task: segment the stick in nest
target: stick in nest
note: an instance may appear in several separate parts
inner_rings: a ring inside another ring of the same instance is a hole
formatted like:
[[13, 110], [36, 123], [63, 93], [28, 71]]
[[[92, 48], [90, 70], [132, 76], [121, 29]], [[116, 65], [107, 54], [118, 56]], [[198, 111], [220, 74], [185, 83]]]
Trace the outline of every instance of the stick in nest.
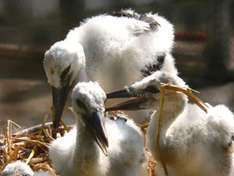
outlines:
[[[8, 125], [4, 129], [4, 135], [0, 135], [0, 173], [4, 169], [6, 165], [13, 161], [20, 160], [28, 163], [32, 167], [34, 171], [48, 171], [51, 175], [56, 176], [55, 171], [52, 167], [49, 159], [48, 152], [48, 148], [50, 141], [54, 140], [50, 134], [52, 122], [46, 122], [48, 118], [48, 115], [46, 115], [42, 124], [38, 125], [19, 131], [12, 135], [12, 128], [16, 126], [12, 121], [8, 121]], [[60, 126], [58, 130], [62, 137], [65, 132], [65, 126]], [[72, 128], [68, 125], [67, 129], [68, 131]]]

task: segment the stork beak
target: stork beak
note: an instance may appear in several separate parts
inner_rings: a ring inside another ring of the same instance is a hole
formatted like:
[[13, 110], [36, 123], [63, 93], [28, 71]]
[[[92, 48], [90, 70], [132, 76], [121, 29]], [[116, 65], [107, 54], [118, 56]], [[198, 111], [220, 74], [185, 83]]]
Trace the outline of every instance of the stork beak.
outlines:
[[140, 98], [136, 98], [123, 102], [113, 106], [109, 107], [106, 108], [106, 111], [111, 111], [124, 110], [131, 111], [145, 109], [142, 105], [147, 102], [147, 99], [143, 97], [138, 97]]
[[121, 90], [115, 91], [107, 94], [107, 99], [120, 98], [127, 98], [134, 97], [136, 96], [129, 92], [127, 89], [123, 89]]
[[63, 110], [65, 106], [66, 101], [70, 88], [69, 84], [67, 84], [61, 88], [58, 88], [52, 87], [52, 92], [53, 104], [55, 112], [55, 116], [53, 122], [53, 128], [58, 128], [60, 121], [62, 116]]
[[130, 111], [134, 110], [138, 110], [145, 109], [143, 105], [149, 100], [148, 98], [144, 97], [143, 98], [143, 95], [139, 93], [140, 94], [130, 92], [130, 91], [126, 89], [122, 89], [124, 90], [121, 90], [113, 92], [107, 94], [107, 99], [116, 98], [129, 98], [136, 97], [134, 98], [129, 100], [118, 104], [113, 106], [109, 107], [106, 108], [106, 111], [126, 110]]
[[107, 155], [108, 141], [105, 129], [104, 122], [105, 122], [104, 120], [105, 118], [103, 113], [101, 112], [96, 111], [91, 114], [92, 117], [84, 117], [83, 120], [85, 124], [89, 130], [91, 134], [94, 138], [96, 142], [105, 155]]

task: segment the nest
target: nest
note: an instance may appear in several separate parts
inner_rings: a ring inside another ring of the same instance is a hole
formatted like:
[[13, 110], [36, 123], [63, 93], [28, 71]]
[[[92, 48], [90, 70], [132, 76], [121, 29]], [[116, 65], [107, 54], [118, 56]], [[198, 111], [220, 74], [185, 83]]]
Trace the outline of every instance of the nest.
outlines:
[[[7, 164], [14, 161], [19, 160], [23, 161], [30, 165], [33, 171], [44, 171], [48, 172], [53, 176], [57, 176], [56, 172], [52, 167], [49, 159], [48, 152], [49, 145], [51, 141], [56, 140], [51, 136], [54, 136], [52, 132], [51, 122], [47, 122], [49, 116], [46, 116], [43, 123], [40, 125], [34, 126], [30, 128], [22, 130], [12, 134], [13, 127], [17, 128], [20, 126], [15, 123], [9, 120], [8, 121], [8, 125], [4, 129], [4, 133], [2, 136], [0, 133], [0, 174]], [[200, 107], [203, 111], [207, 112], [209, 106], [191, 92], [195, 92], [187, 86], [183, 87], [179, 87], [174, 85], [168, 84], [162, 84], [160, 90], [161, 94], [160, 101], [160, 106], [158, 114], [158, 122], [157, 141], [157, 145], [160, 151], [159, 139], [160, 137], [160, 125], [162, 108], [164, 103], [164, 90], [167, 89], [175, 91], [184, 93], [185, 94]], [[155, 176], [155, 163], [146, 148], [145, 154], [148, 159], [147, 168], [147, 176]], [[56, 132], [56, 136], [62, 136], [72, 128], [71, 126], [67, 126], [63, 121]], [[144, 135], [149, 124], [139, 125], [142, 130]], [[161, 164], [166, 175], [168, 175], [165, 163], [161, 159]], [[53, 108], [52, 110], [52, 117], [53, 115]]]
[[[27, 163], [31, 167], [33, 171], [44, 171], [49, 173], [53, 176], [57, 176], [56, 172], [52, 167], [49, 159], [48, 152], [49, 143], [55, 139], [52, 136], [52, 122], [47, 122], [19, 131], [18, 132], [19, 125], [18, 125], [12, 121], [8, 120], [8, 123], [7, 127], [4, 127], [4, 134], [0, 134], [0, 174], [7, 164], [15, 161], [20, 160]], [[68, 126], [61, 125], [58, 129], [58, 134], [62, 136], [72, 128]], [[17, 132], [12, 135], [13, 128], [17, 128]]]
[[[52, 166], [48, 154], [49, 143], [56, 139], [54, 139], [52, 133], [52, 122], [46, 122], [46, 120], [41, 124], [25, 129], [19, 131], [20, 126], [14, 122], [9, 119], [7, 125], [4, 129], [4, 133], [0, 135], [0, 174], [6, 165], [10, 163], [15, 161], [20, 160], [26, 163], [31, 167], [33, 171], [42, 171], [47, 172], [51, 174], [51, 176], [58, 176], [58, 175]], [[59, 127], [57, 131], [57, 136], [62, 136], [73, 127], [67, 125], [63, 123]], [[154, 176], [154, 168], [155, 164], [151, 157], [150, 157], [147, 168], [148, 172], [147, 176]], [[144, 133], [146, 127], [145, 125], [141, 127]], [[15, 128], [18, 131], [12, 134], [12, 133]], [[48, 119], [47, 117], [44, 119]]]

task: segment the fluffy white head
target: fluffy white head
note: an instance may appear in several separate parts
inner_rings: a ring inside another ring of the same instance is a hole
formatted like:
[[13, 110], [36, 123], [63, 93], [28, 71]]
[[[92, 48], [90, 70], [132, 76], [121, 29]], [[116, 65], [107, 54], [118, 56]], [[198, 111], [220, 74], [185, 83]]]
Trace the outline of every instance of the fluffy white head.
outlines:
[[11, 163], [6, 166], [2, 173], [2, 176], [33, 176], [34, 174], [34, 173], [30, 167], [25, 163], [20, 161], [16, 161], [16, 162]]
[[147, 77], [146, 77], [140, 81], [137, 82], [131, 85], [128, 89], [136, 90], [146, 89], [147, 87], [151, 87], [151, 86], [158, 89], [159, 91], [161, 83], [169, 83], [180, 86], [184, 86], [185, 84], [185, 82], [175, 74], [169, 73], [167, 72], [157, 71], [151, 75]]
[[[101, 112], [104, 112], [104, 102], [106, 98], [106, 95], [102, 88], [101, 88], [97, 82], [93, 82], [89, 81], [91, 82], [81, 82], [76, 85], [73, 90], [72, 95], [72, 102], [73, 110], [76, 112], [81, 112], [85, 109], [90, 110], [88, 111], [97, 110]], [[76, 102], [80, 101], [79, 102], [79, 103]]]
[[[171, 84], [183, 87], [185, 84], [185, 82], [175, 74], [170, 73], [166, 72], [158, 71], [140, 81], [137, 82], [130, 86], [126, 88], [129, 93], [136, 96], [142, 96], [144, 97], [148, 100], [140, 104], [140, 108], [145, 109], [154, 109], [159, 107], [160, 103], [160, 95], [161, 97], [160, 91], [161, 83], [167, 84]], [[187, 96], [186, 96], [182, 93], [176, 92], [171, 90], [165, 89], [165, 101], [164, 108], [168, 110], [172, 108], [178, 109], [176, 111], [176, 112], [181, 113], [184, 108], [185, 104], [187, 101]]]
[[[85, 55], [83, 49], [83, 48], [79, 43], [65, 40], [57, 42], [51, 46], [49, 50], [46, 51], [44, 61], [43, 63], [45, 72], [48, 80], [48, 83], [52, 86], [58, 88], [62, 86], [63, 86], [63, 84], [61, 78], [63, 71], [70, 67], [69, 72], [64, 76], [69, 76], [69, 84], [71, 85], [79, 76], [81, 69], [84, 68], [85, 64]], [[66, 77], [63, 79], [67, 79]]]

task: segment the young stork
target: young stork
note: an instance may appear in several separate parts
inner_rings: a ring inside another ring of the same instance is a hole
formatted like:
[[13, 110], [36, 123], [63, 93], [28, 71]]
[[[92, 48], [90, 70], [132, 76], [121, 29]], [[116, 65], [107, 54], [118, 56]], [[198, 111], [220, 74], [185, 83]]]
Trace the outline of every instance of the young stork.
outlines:
[[104, 103], [106, 96], [102, 88], [98, 84], [97, 82], [81, 82], [76, 85], [72, 93], [72, 106], [74, 114], [76, 118], [76, 123], [75, 127], [63, 137], [59, 138], [52, 142], [49, 151], [49, 156], [56, 171], [62, 176], [76, 176], [80, 175], [85, 176], [119, 176], [117, 175], [126, 176], [142, 176], [142, 165], [145, 158], [144, 151], [143, 136], [139, 129], [132, 120], [128, 120], [121, 115], [112, 115], [108, 117], [104, 118]]
[[31, 170], [30, 166], [25, 163], [21, 161], [14, 161], [16, 162], [9, 163], [4, 169], [1, 174], [3, 176], [49, 176], [51, 175], [46, 172], [36, 172], [34, 173], [32, 169]]
[[[119, 17], [105, 14], [86, 19], [79, 27], [75, 28], [69, 32], [64, 40], [55, 43], [45, 53], [43, 65], [48, 81], [52, 88], [53, 104], [55, 108], [55, 114], [54, 127], [57, 127], [61, 118], [64, 107], [69, 90], [78, 82], [87, 81], [98, 81], [107, 92], [119, 89], [126, 85], [132, 84], [133, 82], [137, 81], [159, 69], [177, 74], [173, 58], [170, 53], [174, 42], [174, 30], [172, 24], [162, 17], [156, 14], [149, 13], [140, 15], [128, 9], [123, 16]], [[117, 77], [119, 79], [112, 79]]]
[[[209, 175], [216, 176], [230, 176], [232, 164], [232, 154], [234, 135], [234, 115], [226, 106], [222, 105], [213, 106], [207, 105], [207, 114], [196, 106], [188, 103], [187, 97], [183, 93], [177, 92], [173, 90], [165, 89], [164, 105], [158, 113], [161, 112], [162, 117], [160, 129], [160, 134], [158, 128], [158, 120], [156, 116], [153, 116], [147, 130], [147, 146], [152, 153], [154, 159], [162, 163], [169, 176], [205, 176]], [[108, 98], [131, 97], [137, 97], [137, 99], [130, 100], [113, 107], [107, 108], [107, 110], [128, 109], [159, 109], [160, 103], [160, 95], [158, 92], [162, 83], [167, 84], [171, 84], [182, 87], [186, 87], [184, 81], [176, 75], [166, 72], [158, 71], [153, 74], [134, 84], [120, 91], [114, 92], [107, 95]]]

